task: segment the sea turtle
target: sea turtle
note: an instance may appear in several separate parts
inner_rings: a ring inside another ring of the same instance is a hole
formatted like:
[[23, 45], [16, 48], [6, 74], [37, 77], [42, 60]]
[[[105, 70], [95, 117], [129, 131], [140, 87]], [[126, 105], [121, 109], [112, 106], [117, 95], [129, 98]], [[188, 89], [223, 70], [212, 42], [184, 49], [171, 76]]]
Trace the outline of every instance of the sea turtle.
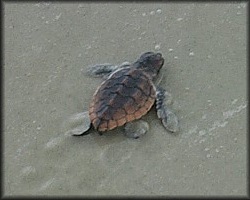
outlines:
[[124, 134], [128, 137], [137, 138], [146, 133], [149, 127], [146, 121], [138, 120], [148, 112], [155, 103], [157, 111], [157, 115], [161, 120], [163, 125], [168, 131], [173, 132], [178, 131], [178, 120], [176, 116], [172, 111], [168, 109], [165, 103], [166, 97], [169, 99], [170, 95], [162, 88], [158, 86], [161, 79], [159, 77], [159, 73], [164, 63], [164, 59], [161, 53], [147, 52], [141, 55], [133, 64], [126, 62], [118, 66], [107, 64], [101, 64], [93, 66], [89, 70], [90, 75], [106, 77], [105, 79], [97, 89], [94, 94], [89, 107], [89, 111], [83, 113], [84, 123], [81, 127], [82, 132], [75, 133], [72, 135], [85, 135], [90, 134], [88, 130], [92, 127], [100, 133], [111, 130], [117, 127], [125, 125]]

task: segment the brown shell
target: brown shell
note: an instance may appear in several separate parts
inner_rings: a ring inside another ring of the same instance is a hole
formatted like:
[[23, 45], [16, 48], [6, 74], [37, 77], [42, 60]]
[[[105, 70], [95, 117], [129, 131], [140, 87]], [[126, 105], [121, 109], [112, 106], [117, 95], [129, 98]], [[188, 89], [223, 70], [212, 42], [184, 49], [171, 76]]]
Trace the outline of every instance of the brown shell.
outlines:
[[151, 108], [155, 101], [156, 96], [156, 92], [154, 84], [152, 82], [144, 72], [135, 68], [124, 68], [114, 73], [112, 76], [102, 83], [100, 87], [96, 90], [89, 108], [89, 114], [91, 122], [96, 130], [101, 131], [105, 131], [113, 129], [126, 123], [140, 118], [148, 112]]

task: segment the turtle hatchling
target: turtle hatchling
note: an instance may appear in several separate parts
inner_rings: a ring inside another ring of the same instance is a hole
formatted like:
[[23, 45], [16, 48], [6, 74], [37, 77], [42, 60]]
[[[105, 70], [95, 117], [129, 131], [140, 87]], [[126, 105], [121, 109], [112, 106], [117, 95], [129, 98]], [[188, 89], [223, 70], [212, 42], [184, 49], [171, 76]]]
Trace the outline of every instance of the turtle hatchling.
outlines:
[[149, 128], [148, 123], [140, 119], [142, 116], [146, 115], [151, 108], [155, 107], [157, 111], [157, 115], [166, 129], [171, 132], [177, 132], [179, 128], [178, 123], [178, 119], [174, 113], [166, 106], [170, 100], [171, 95], [162, 88], [159, 85], [161, 79], [160, 75], [160, 71], [164, 63], [164, 59], [161, 53], [147, 52], [141, 55], [133, 64], [126, 62], [118, 66], [110, 64], [99, 64], [89, 68], [89, 74], [95, 76], [101, 76], [105, 79], [97, 89], [94, 94], [89, 107], [89, 110], [83, 113], [84, 123], [81, 128], [82, 132], [72, 134], [75, 135], [88, 135], [90, 128], [97, 130], [101, 134], [104, 132], [114, 129], [121, 126], [124, 126], [123, 134], [128, 137], [134, 138], [138, 138], [146, 133]]

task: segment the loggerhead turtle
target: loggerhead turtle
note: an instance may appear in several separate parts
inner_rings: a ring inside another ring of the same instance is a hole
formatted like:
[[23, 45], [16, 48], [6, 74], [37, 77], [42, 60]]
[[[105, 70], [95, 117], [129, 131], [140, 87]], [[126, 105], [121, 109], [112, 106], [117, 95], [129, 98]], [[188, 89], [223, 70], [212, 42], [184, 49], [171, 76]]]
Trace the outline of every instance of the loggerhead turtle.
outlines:
[[94, 94], [89, 107], [89, 111], [83, 113], [84, 123], [81, 128], [82, 132], [75, 133], [71, 135], [85, 135], [89, 134], [89, 129], [93, 128], [101, 134], [106, 131], [112, 130], [117, 127], [125, 125], [125, 129], [123, 133], [128, 137], [137, 138], [146, 133], [149, 128], [148, 124], [142, 120], [138, 120], [148, 112], [155, 103], [156, 106], [158, 119], [160, 118], [164, 127], [170, 132], [174, 132], [178, 131], [178, 120], [176, 116], [172, 111], [168, 109], [165, 103], [167, 98], [168, 102], [171, 95], [158, 85], [162, 77], [159, 78], [159, 73], [164, 63], [164, 59], [161, 53], [146, 52], [141, 55], [139, 59], [132, 64], [126, 62], [119, 66], [115, 66], [110, 64], [101, 64], [93, 66], [89, 70], [89, 75], [101, 76], [106, 78], [97, 89]]

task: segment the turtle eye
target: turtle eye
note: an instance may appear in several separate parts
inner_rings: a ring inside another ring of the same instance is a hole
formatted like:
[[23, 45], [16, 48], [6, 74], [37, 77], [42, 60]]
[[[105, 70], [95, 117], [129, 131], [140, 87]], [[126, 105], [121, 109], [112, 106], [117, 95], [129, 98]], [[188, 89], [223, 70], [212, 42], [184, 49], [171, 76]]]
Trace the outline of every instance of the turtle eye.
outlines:
[[157, 58], [161, 58], [160, 59], [162, 58], [162, 54], [160, 53], [158, 53], [156, 54]]
[[151, 57], [151, 56], [155, 54], [152, 52], [145, 52], [147, 53], [143, 53], [140, 57], [140, 59], [147, 59]]

